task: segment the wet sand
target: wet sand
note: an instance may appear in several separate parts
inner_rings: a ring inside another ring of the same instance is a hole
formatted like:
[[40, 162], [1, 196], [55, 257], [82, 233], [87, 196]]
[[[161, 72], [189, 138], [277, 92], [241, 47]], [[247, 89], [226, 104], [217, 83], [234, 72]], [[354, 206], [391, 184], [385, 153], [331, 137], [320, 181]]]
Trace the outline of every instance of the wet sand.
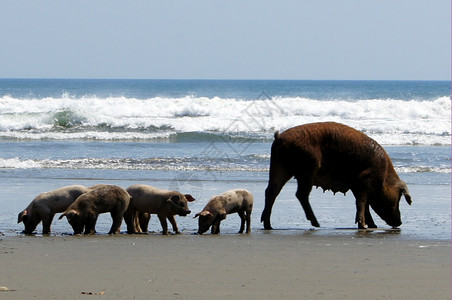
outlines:
[[11, 291], [0, 291], [0, 299], [90, 299], [94, 298], [113, 299], [198, 299], [210, 297], [219, 299], [451, 299], [451, 249], [450, 240], [417, 240], [401, 239], [399, 235], [368, 233], [352, 229], [343, 234], [339, 231], [285, 230], [264, 231], [256, 230], [248, 235], [227, 233], [216, 236], [208, 234], [202, 236], [185, 233], [178, 235], [163, 236], [156, 234], [139, 235], [49, 236], [28, 236], [0, 237], [0, 287], [7, 287]]

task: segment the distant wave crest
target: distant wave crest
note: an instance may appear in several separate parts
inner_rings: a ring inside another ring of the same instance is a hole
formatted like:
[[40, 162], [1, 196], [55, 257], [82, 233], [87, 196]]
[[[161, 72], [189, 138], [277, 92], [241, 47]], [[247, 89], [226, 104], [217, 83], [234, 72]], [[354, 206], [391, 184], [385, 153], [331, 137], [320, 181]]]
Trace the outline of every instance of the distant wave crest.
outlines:
[[357, 100], [351, 101], [339, 99], [321, 100], [296, 97], [291, 98], [277, 97], [270, 99], [242, 100], [238, 99], [197, 97], [189, 96], [178, 98], [167, 98], [159, 97], [143, 100], [133, 98], [117, 97], [103, 98], [91, 97], [73, 98], [65, 94], [58, 98], [28, 99], [16, 99], [7, 95], [0, 98], [0, 138], [23, 139], [57, 139], [138, 140], [169, 139], [190, 135], [192, 139], [204, 138], [208, 135], [220, 136], [224, 135], [265, 140], [272, 139], [273, 131], [282, 130], [305, 123], [324, 121], [332, 121], [341, 122], [363, 131], [383, 144], [391, 144], [450, 145], [451, 129], [451, 102], [449, 97], [441, 97], [434, 100], [412, 101], [391, 99]]

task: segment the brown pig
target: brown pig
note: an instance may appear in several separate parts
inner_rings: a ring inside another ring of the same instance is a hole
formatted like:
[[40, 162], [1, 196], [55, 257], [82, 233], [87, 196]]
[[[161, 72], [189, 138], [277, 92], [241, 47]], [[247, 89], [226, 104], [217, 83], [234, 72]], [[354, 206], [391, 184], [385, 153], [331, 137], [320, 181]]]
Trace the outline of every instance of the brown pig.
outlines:
[[370, 213], [370, 206], [389, 226], [396, 227], [402, 225], [399, 206], [402, 194], [409, 205], [412, 201], [407, 186], [398, 176], [388, 155], [381, 145], [363, 133], [346, 125], [333, 122], [322, 122], [302, 125], [288, 129], [279, 135], [277, 131], [271, 149], [269, 180], [265, 193], [265, 205], [261, 218], [265, 229], [272, 229], [270, 222], [271, 210], [276, 198], [287, 181], [293, 177], [297, 180], [298, 187], [296, 195], [305, 212], [307, 219], [311, 221], [312, 226], [320, 227], [309, 203], [309, 196], [313, 186], [319, 186], [325, 190], [331, 190], [335, 193], [351, 190], [356, 200], [356, 215], [355, 220], [359, 228], [377, 228]]
[[35, 230], [38, 224], [42, 221], [42, 234], [49, 234], [51, 231], [51, 224], [55, 214], [65, 211], [79, 196], [89, 191], [89, 189], [81, 185], [73, 185], [69, 186], [63, 187], [51, 191], [42, 193], [35, 197], [25, 210], [24, 210], [18, 214], [18, 223], [23, 222], [25, 226], [24, 234], [31, 234]]
[[227, 191], [217, 196], [212, 197], [200, 213], [196, 213], [195, 218], [199, 216], [198, 225], [198, 234], [201, 234], [205, 232], [211, 227], [211, 233], [216, 234], [220, 233], [220, 222], [225, 219], [227, 214], [238, 213], [241, 219], [241, 224], [239, 233], [243, 233], [245, 226], [245, 220], [246, 222], [246, 234], [251, 231], [250, 225], [251, 219], [251, 215], [254, 199], [253, 195], [249, 191], [242, 189], [236, 189]]
[[96, 222], [99, 214], [110, 212], [113, 222], [109, 234], [114, 234], [119, 233], [124, 214], [130, 202], [130, 195], [121, 187], [113, 185], [100, 185], [77, 198], [75, 202], [69, 206], [65, 212], [61, 215], [59, 219], [63, 218], [65, 215], [74, 231], [74, 234], [81, 234], [84, 229], [84, 234], [94, 234]]
[[[180, 233], [175, 219], [175, 215], [186, 216], [192, 212], [188, 209], [188, 202], [196, 201], [190, 194], [183, 194], [177, 191], [170, 191], [156, 188], [148, 185], [140, 184], [135, 184], [126, 189], [132, 199], [125, 215], [125, 221], [127, 225], [127, 229], [128, 233], [140, 233], [144, 230], [147, 230], [147, 224], [151, 214], [157, 214], [163, 230], [164, 235], [168, 235], [168, 227], [166, 219], [168, 219], [172, 225], [173, 230], [176, 234]], [[141, 228], [140, 224], [146, 226], [146, 228]], [[143, 222], [143, 218], [147, 218], [148, 219]]]

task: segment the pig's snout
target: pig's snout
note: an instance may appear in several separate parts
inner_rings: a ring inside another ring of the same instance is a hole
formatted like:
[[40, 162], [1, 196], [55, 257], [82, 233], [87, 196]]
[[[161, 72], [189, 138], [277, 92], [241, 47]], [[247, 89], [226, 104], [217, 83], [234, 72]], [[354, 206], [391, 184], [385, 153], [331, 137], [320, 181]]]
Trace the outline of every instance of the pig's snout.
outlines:
[[186, 210], [181, 212], [180, 211], [180, 216], [186, 216], [192, 212], [190, 210]]

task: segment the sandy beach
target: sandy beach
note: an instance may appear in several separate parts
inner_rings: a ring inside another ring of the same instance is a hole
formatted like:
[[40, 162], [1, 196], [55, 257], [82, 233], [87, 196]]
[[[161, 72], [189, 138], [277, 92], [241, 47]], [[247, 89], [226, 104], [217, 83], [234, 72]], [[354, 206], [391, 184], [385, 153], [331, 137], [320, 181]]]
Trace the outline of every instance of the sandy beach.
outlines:
[[[1, 79], [0, 84], [0, 179], [0, 299], [292, 299], [451, 299], [450, 81], [270, 80], [179, 80]], [[404, 199], [399, 203], [403, 223], [398, 230], [394, 230], [372, 211], [378, 230], [359, 231], [355, 228], [356, 201], [352, 192], [341, 194], [314, 188], [310, 195], [310, 202], [320, 224], [319, 228], [313, 229], [295, 196], [298, 186], [295, 178], [289, 181], [279, 195], [272, 212], [273, 231], [263, 231], [260, 217], [264, 207], [272, 143], [275, 133], [304, 123], [334, 121], [349, 125], [368, 134], [385, 148], [402, 180], [408, 185], [413, 202], [410, 206]], [[109, 213], [101, 214], [96, 225], [97, 234], [93, 236], [74, 236], [66, 218], [58, 221], [59, 213], [53, 219], [51, 236], [42, 236], [42, 225], [38, 225], [35, 235], [26, 236], [20, 233], [24, 228], [17, 217], [38, 194], [77, 183], [88, 187], [98, 184], [114, 184], [125, 188], [138, 183], [190, 194], [197, 200], [189, 203], [190, 215], [176, 218], [181, 235], [162, 236], [158, 217], [152, 216], [148, 235], [126, 235], [124, 222], [121, 235], [107, 236], [112, 221]], [[249, 190], [255, 197], [251, 224], [252, 234], [238, 235], [239, 223], [237, 213], [222, 222], [220, 235], [194, 235], [199, 222], [193, 218], [213, 196], [238, 187]]]
[[213, 296], [217, 299], [348, 299], [362, 297], [369, 299], [451, 299], [451, 241], [427, 241], [399, 239], [398, 235], [369, 233], [350, 229], [344, 234], [311, 230], [291, 230], [257, 231], [247, 235], [231, 234], [209, 235], [195, 235], [188, 233], [166, 236], [155, 234], [140, 235], [48, 236], [28, 236], [2, 237], [0, 241], [0, 286], [7, 287], [10, 291], [0, 291], [0, 299], [85, 299], [94, 298], [117, 299], [197, 299]]

